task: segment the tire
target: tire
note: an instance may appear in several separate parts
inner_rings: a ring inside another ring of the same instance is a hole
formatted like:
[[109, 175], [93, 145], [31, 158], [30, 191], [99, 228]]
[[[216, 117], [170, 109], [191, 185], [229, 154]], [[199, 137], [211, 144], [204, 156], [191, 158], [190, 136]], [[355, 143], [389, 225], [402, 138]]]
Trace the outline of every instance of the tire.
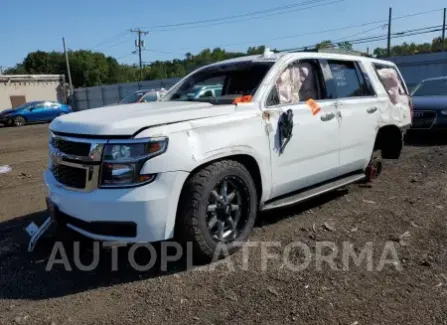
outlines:
[[18, 127], [22, 126], [26, 124], [26, 119], [22, 116], [18, 116], [13, 119], [13, 125], [17, 127]]
[[[214, 258], [224, 257], [226, 253], [232, 254], [240, 248], [238, 244], [247, 240], [255, 222], [258, 210], [258, 198], [255, 183], [246, 167], [240, 163], [232, 160], [223, 160], [211, 164], [198, 171], [189, 178], [183, 187], [177, 217], [175, 236], [177, 240], [184, 244], [192, 242], [194, 261], [207, 262]], [[228, 234], [229, 230], [224, 233], [224, 229], [231, 229], [235, 230]], [[225, 187], [228, 195], [222, 196]], [[217, 189], [221, 189], [218, 196], [216, 196]], [[223, 242], [224, 246], [218, 245]]]

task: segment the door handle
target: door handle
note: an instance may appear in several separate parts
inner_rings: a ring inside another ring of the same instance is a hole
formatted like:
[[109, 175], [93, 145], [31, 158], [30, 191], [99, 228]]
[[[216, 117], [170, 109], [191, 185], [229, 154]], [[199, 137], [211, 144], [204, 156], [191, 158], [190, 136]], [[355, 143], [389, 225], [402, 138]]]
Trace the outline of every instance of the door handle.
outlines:
[[333, 113], [329, 113], [321, 116], [321, 120], [325, 122], [328, 121], [332, 120], [335, 116], [335, 114]]
[[375, 113], [378, 109], [377, 107], [371, 107], [373, 108], [368, 108], [367, 111], [367, 113], [371, 114]]

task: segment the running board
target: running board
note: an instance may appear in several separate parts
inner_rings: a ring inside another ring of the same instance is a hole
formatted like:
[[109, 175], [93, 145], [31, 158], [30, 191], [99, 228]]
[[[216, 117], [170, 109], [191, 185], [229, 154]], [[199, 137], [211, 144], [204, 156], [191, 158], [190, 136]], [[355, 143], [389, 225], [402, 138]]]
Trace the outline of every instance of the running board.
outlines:
[[336, 180], [331, 182], [322, 184], [300, 192], [292, 194], [292, 195], [275, 200], [265, 204], [261, 209], [263, 211], [283, 207], [295, 204], [309, 199], [344, 186], [354, 183], [363, 179], [366, 177], [364, 173], [356, 173]]

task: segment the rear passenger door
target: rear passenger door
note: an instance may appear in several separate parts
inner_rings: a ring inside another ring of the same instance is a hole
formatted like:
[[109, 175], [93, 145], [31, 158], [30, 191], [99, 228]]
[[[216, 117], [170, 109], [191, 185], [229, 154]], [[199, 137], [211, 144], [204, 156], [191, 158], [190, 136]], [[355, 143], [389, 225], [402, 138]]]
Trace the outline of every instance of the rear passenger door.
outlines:
[[348, 173], [366, 168], [371, 158], [376, 136], [380, 112], [375, 92], [367, 75], [364, 68], [360, 62], [350, 61], [328, 60], [327, 65], [332, 75], [333, 85], [337, 99], [338, 118], [340, 125], [340, 168], [343, 173]]

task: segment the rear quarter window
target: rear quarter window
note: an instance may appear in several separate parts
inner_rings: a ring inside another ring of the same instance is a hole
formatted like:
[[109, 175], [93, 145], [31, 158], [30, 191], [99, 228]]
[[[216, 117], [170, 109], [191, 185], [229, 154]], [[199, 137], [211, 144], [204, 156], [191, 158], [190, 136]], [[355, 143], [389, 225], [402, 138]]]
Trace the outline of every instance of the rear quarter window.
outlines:
[[374, 64], [375, 71], [379, 79], [387, 92], [394, 87], [397, 89], [400, 95], [409, 95], [404, 82], [399, 72], [396, 67], [387, 65], [379, 64]]

